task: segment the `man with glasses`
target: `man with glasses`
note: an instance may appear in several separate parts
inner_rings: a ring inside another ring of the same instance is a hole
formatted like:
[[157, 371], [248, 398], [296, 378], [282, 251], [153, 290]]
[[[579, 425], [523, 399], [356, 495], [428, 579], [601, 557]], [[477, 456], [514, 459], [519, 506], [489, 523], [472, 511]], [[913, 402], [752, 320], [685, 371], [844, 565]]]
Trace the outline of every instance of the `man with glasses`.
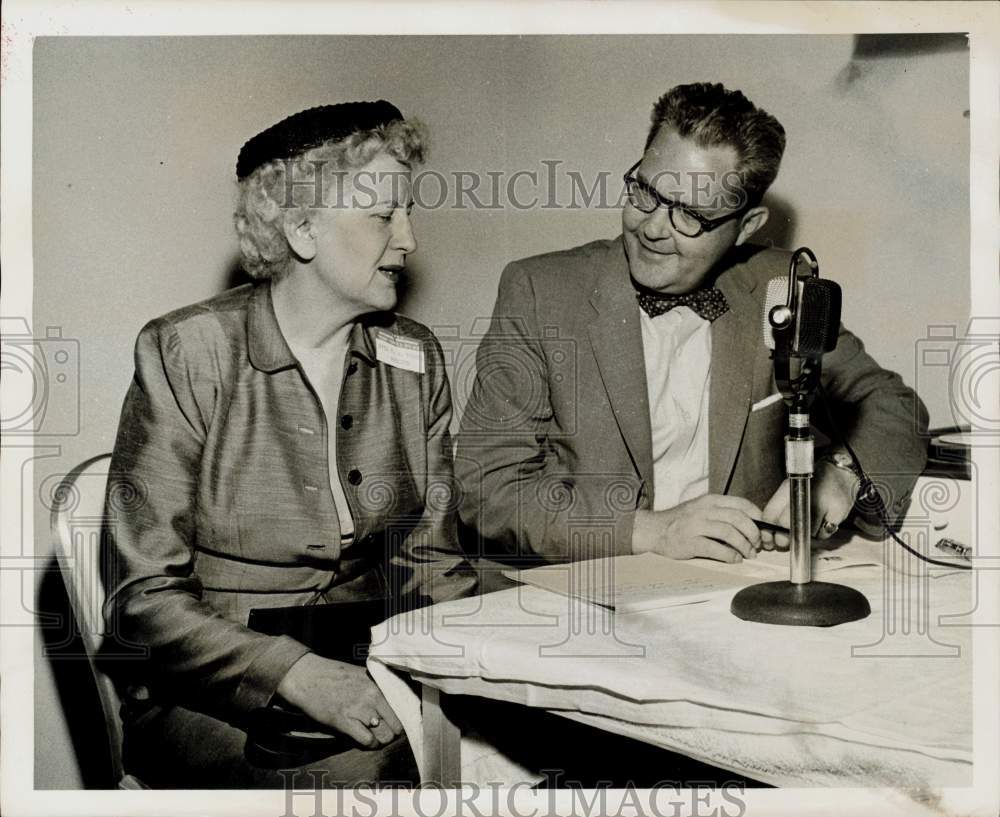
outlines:
[[[642, 158], [626, 172], [621, 237], [514, 262], [502, 274], [493, 320], [477, 354], [477, 381], [463, 416], [456, 466], [464, 491], [460, 515], [488, 556], [538, 554], [551, 561], [654, 551], [676, 559], [703, 556], [730, 562], [753, 557], [759, 549], [787, 545], [785, 536], [758, 530], [758, 519], [789, 527], [789, 492], [784, 469], [785, 406], [776, 392], [772, 364], [762, 336], [763, 305], [769, 278], [787, 275], [790, 253], [748, 243], [769, 219], [763, 196], [777, 174], [786, 139], [781, 123], [736, 91], [705, 83], [674, 87], [657, 101]], [[877, 366], [856, 337], [842, 328], [836, 350], [824, 358], [823, 383], [850, 444], [879, 486], [892, 516], [900, 515], [926, 458], [926, 412], [916, 395], [896, 375]], [[873, 509], [855, 507], [859, 480], [850, 458], [833, 446], [816, 462], [813, 495], [815, 536], [827, 539], [853, 513], [877, 520]]]

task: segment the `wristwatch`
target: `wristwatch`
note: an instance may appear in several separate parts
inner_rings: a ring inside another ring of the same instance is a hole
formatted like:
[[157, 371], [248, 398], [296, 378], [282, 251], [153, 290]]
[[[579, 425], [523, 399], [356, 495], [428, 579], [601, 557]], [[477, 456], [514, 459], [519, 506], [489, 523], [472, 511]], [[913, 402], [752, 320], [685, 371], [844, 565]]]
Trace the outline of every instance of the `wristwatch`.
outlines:
[[863, 474], [857, 466], [852, 457], [845, 451], [839, 450], [825, 452], [817, 461], [826, 462], [840, 469], [848, 471], [854, 476], [857, 481], [854, 492], [854, 500], [857, 501], [861, 487]]

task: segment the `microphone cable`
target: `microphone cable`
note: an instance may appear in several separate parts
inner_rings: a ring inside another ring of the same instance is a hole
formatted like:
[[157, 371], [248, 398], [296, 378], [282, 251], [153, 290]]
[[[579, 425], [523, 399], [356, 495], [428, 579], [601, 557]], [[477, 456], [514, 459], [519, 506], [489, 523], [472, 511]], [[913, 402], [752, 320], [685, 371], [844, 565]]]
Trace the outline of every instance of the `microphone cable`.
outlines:
[[873, 506], [886, 533], [907, 552], [930, 564], [958, 570], [973, 570], [972, 564], [959, 564], [937, 560], [920, 553], [902, 540], [892, 529], [888, 511], [880, 494], [865, 470], [855, 452], [841, 432], [835, 421], [823, 385], [819, 383], [817, 388], [826, 417], [837, 441], [844, 446], [860, 476], [860, 487], [855, 502], [861, 501]]

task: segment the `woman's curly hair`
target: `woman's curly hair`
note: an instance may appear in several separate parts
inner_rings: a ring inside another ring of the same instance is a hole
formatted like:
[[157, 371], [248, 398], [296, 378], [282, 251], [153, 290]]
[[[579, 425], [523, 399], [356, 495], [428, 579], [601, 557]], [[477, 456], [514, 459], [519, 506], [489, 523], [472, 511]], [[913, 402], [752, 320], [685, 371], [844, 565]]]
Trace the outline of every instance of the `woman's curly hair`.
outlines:
[[[280, 275], [288, 269], [292, 252], [284, 233], [285, 218], [317, 205], [313, 200], [319, 190], [328, 190], [335, 174], [367, 165], [378, 153], [385, 152], [407, 166], [423, 162], [427, 149], [426, 128], [417, 120], [395, 120], [374, 129], [355, 132], [347, 138], [328, 142], [289, 159], [278, 159], [263, 164], [240, 182], [234, 224], [238, 234], [244, 269], [254, 279], [263, 280]], [[317, 184], [315, 172], [323, 173]]]

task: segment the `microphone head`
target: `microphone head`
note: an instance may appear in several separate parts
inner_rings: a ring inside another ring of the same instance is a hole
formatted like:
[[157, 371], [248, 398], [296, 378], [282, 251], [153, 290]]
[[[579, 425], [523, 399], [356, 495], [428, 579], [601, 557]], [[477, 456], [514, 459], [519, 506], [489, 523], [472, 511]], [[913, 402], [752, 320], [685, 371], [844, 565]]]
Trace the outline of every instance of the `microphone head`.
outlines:
[[773, 278], [768, 281], [765, 301], [762, 316], [762, 333], [766, 347], [770, 350], [776, 349], [776, 342], [774, 334], [774, 328], [771, 323], [770, 318], [773, 308], [787, 305], [788, 285], [788, 278], [782, 276]]
[[836, 348], [841, 316], [842, 294], [840, 286], [832, 280], [812, 277], [800, 283], [799, 305], [794, 353], [800, 356], [816, 357], [832, 351]]

